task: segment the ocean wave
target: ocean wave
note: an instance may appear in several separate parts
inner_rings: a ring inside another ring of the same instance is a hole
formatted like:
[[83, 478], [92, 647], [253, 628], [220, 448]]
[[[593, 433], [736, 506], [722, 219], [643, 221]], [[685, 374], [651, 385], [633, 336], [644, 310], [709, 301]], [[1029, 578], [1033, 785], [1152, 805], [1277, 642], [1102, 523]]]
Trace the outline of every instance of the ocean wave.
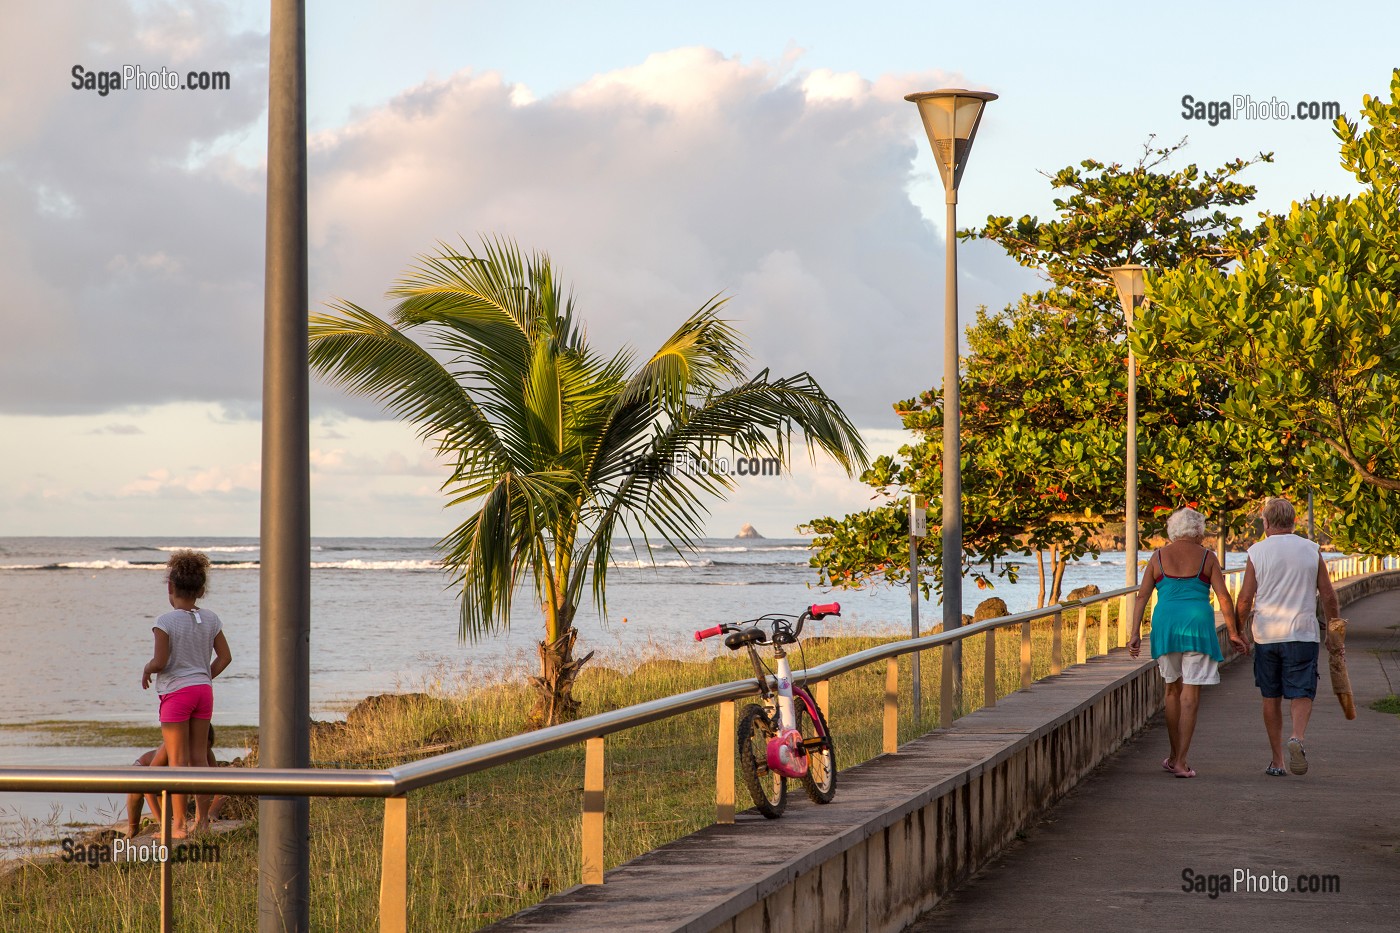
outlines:
[[645, 560], [612, 560], [612, 566], [622, 568], [636, 569], [665, 567], [680, 568], [710, 567], [715, 566], [715, 562], [707, 559], [699, 559], [691, 561], [677, 560], [649, 561]]
[[442, 566], [438, 561], [430, 560], [373, 560], [352, 559], [341, 561], [311, 562], [311, 569], [367, 570], [415, 571], [438, 570]]
[[[157, 546], [152, 549], [164, 552], [173, 552], [179, 550], [193, 550], [208, 553], [241, 553], [254, 552], [260, 550], [260, 545], [195, 545], [185, 546]], [[312, 550], [320, 550], [313, 546]]]

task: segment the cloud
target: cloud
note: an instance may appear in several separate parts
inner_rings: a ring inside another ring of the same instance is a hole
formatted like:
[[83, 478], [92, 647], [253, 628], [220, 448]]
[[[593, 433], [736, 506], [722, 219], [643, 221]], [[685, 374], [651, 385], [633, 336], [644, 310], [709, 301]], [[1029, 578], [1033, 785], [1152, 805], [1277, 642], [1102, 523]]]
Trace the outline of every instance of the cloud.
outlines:
[[[260, 373], [262, 214], [261, 181], [226, 155], [229, 144], [261, 120], [266, 101], [266, 36], [237, 30], [224, 5], [206, 0], [178, 4], [130, 4], [82, 0], [13, 10], [0, 37], [0, 52], [10, 75], [25, 75], [25, 86], [0, 95], [0, 277], [7, 285], [0, 309], [7, 340], [0, 356], [0, 412], [80, 413], [181, 398], [255, 397]], [[106, 94], [71, 87], [75, 64], [89, 71], [119, 70], [126, 64], [148, 71], [218, 70], [230, 72], [230, 91], [122, 90]]]
[[[550, 255], [576, 291], [593, 340], [603, 350], [627, 343], [646, 353], [710, 296], [723, 292], [759, 366], [781, 375], [807, 370], [864, 426], [895, 424], [889, 405], [937, 382], [940, 372], [942, 240], [907, 197], [919, 140], [917, 122], [900, 89], [961, 79], [942, 75], [881, 76], [798, 70], [800, 59], [749, 63], [702, 47], [660, 53], [541, 99], [498, 74], [463, 71], [411, 87], [384, 106], [358, 109], [349, 122], [311, 140], [311, 305], [340, 297], [383, 310], [381, 295], [415, 256], [440, 242], [502, 234]], [[266, 88], [265, 36], [242, 32], [215, 3], [186, 6], [81, 4], [88, 16], [32, 11], [27, 32], [60, 37], [25, 58], [44, 79], [34, 98], [0, 110], [0, 275], [7, 283], [4, 318], [9, 340], [0, 355], [0, 412], [93, 412], [181, 400], [218, 402], [229, 419], [258, 417], [261, 386], [263, 194], [261, 169], [248, 169], [227, 153], [263, 119]], [[230, 70], [232, 92], [114, 92], [106, 97], [69, 88], [67, 70], [78, 60], [98, 68], [123, 62]], [[965, 316], [998, 285], [999, 256], [965, 249]], [[382, 419], [379, 407], [317, 384], [312, 405]], [[0, 52], [24, 45], [11, 34]]]
[[256, 497], [260, 486], [260, 464], [257, 460], [227, 468], [219, 466], [175, 472], [163, 467], [148, 471], [145, 475], [118, 488], [115, 494], [119, 497], [195, 498], [208, 496], [246, 498]]
[[92, 430], [86, 433], [96, 435], [104, 435], [131, 436], [140, 435], [144, 433], [139, 426], [131, 424], [111, 424]]

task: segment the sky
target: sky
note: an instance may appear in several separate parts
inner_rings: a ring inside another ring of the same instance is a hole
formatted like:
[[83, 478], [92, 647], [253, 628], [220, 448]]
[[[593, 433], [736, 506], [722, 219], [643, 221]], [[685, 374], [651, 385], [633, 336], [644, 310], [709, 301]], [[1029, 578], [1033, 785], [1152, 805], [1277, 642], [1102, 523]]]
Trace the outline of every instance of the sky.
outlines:
[[[1130, 164], [1148, 143], [1190, 142], [1179, 161], [1211, 166], [1267, 150], [1276, 160], [1246, 173], [1260, 191], [1247, 216], [1311, 195], [1354, 191], [1326, 121], [1203, 121], [1184, 118], [1182, 100], [1335, 101], [1354, 118], [1363, 96], [1387, 91], [1400, 6], [1362, 3], [1237, 5], [983, 4], [784, 2], [494, 2], [311, 0], [307, 5], [311, 309], [341, 298], [385, 312], [384, 293], [416, 255], [445, 244], [503, 235], [548, 255], [573, 289], [595, 346], [647, 352], [712, 295], [723, 294], [758, 367], [783, 375], [809, 370], [851, 416], [877, 454], [904, 442], [892, 405], [942, 381], [944, 219], [938, 176], [909, 93], [946, 86], [994, 90], [959, 190], [959, 225], [974, 226], [990, 215], [1051, 215], [1054, 195], [1044, 174], [1087, 158]], [[268, 10], [253, 2], [0, 1], [0, 511], [0, 535], [257, 535], [258, 518]], [[441, 536], [466, 516], [444, 510], [444, 469], [408, 426], [312, 378], [312, 534]], [[865, 508], [872, 493], [828, 461], [799, 459], [788, 476], [751, 478], [711, 510], [710, 534], [729, 537], [747, 522], [769, 537], [789, 536], [803, 520]], [[959, 247], [960, 316], [1009, 304], [1039, 282], [990, 244], [973, 242]], [[74, 89], [74, 75], [126, 67], [229, 73], [227, 91]]]

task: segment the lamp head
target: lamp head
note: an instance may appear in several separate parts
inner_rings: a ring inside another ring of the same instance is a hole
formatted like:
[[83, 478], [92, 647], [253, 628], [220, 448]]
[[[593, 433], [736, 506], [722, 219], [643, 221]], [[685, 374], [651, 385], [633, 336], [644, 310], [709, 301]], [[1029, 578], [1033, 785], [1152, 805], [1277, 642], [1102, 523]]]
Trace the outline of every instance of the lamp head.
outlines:
[[905, 99], [916, 104], [931, 145], [946, 190], [957, 190], [986, 103], [999, 97], [995, 93], [962, 89], [941, 89], [906, 95]]
[[1139, 264], [1128, 264], [1108, 268], [1113, 278], [1127, 321], [1131, 325], [1137, 310], [1143, 303], [1145, 296], [1145, 267]]

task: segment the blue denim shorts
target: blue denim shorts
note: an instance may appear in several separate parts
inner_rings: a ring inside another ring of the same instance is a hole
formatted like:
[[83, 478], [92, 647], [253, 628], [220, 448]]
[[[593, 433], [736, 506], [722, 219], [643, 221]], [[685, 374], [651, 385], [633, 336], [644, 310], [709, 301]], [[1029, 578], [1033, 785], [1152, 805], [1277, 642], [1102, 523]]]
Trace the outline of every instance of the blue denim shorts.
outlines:
[[1318, 672], [1319, 643], [1297, 641], [1254, 645], [1254, 665], [1255, 681], [1264, 698], [1315, 698]]

